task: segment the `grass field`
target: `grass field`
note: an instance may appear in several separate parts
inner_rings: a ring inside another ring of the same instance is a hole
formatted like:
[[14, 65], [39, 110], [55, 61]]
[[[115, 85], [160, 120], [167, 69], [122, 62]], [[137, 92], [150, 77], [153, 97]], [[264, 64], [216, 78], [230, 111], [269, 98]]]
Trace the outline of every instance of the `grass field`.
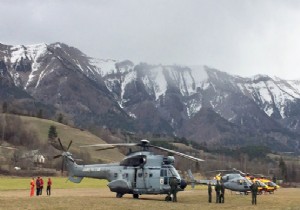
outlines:
[[41, 142], [46, 143], [48, 138], [48, 132], [51, 125], [55, 126], [58, 134], [63, 144], [66, 147], [72, 139], [73, 143], [70, 151], [78, 151], [76, 152], [85, 151], [92, 155], [91, 156], [94, 161], [100, 159], [107, 162], [111, 162], [120, 161], [124, 156], [116, 149], [99, 151], [95, 151], [95, 148], [80, 148], [80, 146], [87, 144], [92, 144], [107, 143], [103, 141], [103, 140], [87, 131], [82, 130], [65, 125], [54, 121], [43, 119], [25, 116], [21, 116], [22, 122], [28, 124], [33, 129], [37, 132], [38, 137]]
[[178, 193], [178, 203], [164, 202], [165, 195], [141, 195], [139, 199], [133, 199], [131, 195], [126, 195], [122, 198], [115, 198], [115, 193], [110, 192], [106, 185], [106, 181], [90, 179], [85, 179], [79, 184], [75, 184], [70, 182], [66, 182], [66, 178], [56, 177], [53, 178], [53, 187], [51, 196], [46, 196], [44, 191], [42, 196], [29, 197], [29, 186], [30, 178], [18, 178], [0, 177], [0, 209], [28, 209], [37, 209], [41, 210], [45, 209], [70, 210], [88, 209], [121, 210], [158, 210], [162, 209], [179, 210], [202, 210], [219, 208], [217, 209], [277, 209], [300, 210], [300, 188], [281, 188], [273, 194], [258, 195], [258, 206], [251, 206], [251, 195], [238, 195], [229, 191], [225, 192], [225, 204], [207, 203], [207, 192], [205, 187], [198, 186], [194, 189], [189, 188], [183, 192]]

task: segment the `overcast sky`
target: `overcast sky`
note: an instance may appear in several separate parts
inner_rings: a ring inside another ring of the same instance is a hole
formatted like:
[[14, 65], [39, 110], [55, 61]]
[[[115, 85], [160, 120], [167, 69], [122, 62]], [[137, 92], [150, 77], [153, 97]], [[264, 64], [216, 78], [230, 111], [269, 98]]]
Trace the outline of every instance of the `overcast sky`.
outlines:
[[100, 58], [110, 58], [119, 60], [128, 59], [136, 63], [145, 62], [156, 64], [205, 65], [233, 74], [244, 76], [251, 76], [258, 74], [274, 75], [284, 79], [300, 79], [300, 0], [294, 0], [80, 0], [0, 0], [0, 43], [13, 45], [18, 44], [29, 44], [62, 42], [79, 49], [89, 56]]

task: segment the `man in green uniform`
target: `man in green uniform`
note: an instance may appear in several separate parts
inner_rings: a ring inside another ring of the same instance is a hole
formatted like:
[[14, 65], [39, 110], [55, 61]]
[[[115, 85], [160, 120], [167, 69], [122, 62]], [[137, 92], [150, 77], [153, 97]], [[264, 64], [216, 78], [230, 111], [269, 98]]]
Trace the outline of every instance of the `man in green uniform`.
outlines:
[[225, 195], [225, 187], [223, 182], [221, 181], [220, 193], [220, 197], [219, 201], [220, 203], [224, 203]]
[[208, 202], [211, 203], [212, 201], [212, 189], [211, 182], [209, 182], [208, 185]]
[[172, 195], [173, 200], [172, 198], [173, 203], [174, 202], [177, 202], [177, 197], [176, 193], [177, 195], [177, 190], [178, 182], [176, 177], [172, 177], [170, 180], [170, 192]]
[[221, 186], [219, 182], [219, 180], [218, 180], [215, 186], [216, 196], [216, 203], [220, 203], [220, 196], [221, 190]]
[[250, 187], [252, 195], [252, 205], [256, 205], [256, 201], [258, 189], [258, 187], [255, 181], [252, 179], [252, 183], [253, 183]]

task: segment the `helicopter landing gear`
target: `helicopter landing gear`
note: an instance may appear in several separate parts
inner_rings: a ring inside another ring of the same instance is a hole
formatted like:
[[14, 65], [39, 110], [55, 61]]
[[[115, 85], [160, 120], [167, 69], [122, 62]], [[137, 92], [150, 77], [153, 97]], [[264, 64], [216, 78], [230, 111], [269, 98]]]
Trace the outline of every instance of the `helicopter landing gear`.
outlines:
[[166, 202], [171, 201], [172, 201], [172, 199], [170, 195], [169, 194], [165, 197], [165, 201], [168, 201]]
[[136, 199], [140, 198], [139, 197], [139, 194], [133, 194], [133, 198]]
[[123, 196], [123, 194], [121, 193], [116, 193], [116, 197], [118, 198], [122, 198]]

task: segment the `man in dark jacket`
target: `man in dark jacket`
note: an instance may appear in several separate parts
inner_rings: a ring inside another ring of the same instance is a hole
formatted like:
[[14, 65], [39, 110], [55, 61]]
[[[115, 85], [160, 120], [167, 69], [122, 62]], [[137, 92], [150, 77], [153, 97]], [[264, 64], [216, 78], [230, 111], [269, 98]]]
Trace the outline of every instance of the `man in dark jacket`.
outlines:
[[257, 197], [258, 190], [258, 186], [254, 180], [252, 180], [252, 185], [250, 187], [252, 195], [252, 205], [256, 205], [257, 203], [256, 199]]
[[211, 203], [212, 201], [212, 189], [211, 182], [209, 182], [208, 185], [208, 202]]
[[220, 191], [220, 198], [219, 202], [222, 203], [224, 203], [225, 195], [225, 189], [224, 184], [225, 183], [221, 182]]
[[41, 182], [40, 181], [40, 177], [37, 177], [36, 182], [36, 196], [39, 196], [40, 194], [40, 188]]
[[176, 177], [171, 177], [170, 181], [169, 185], [170, 183], [170, 192], [172, 196], [172, 200], [173, 202], [177, 202], [177, 194], [176, 196], [177, 192], [178, 182]]
[[219, 181], [218, 179], [215, 187], [216, 195], [216, 203], [219, 203], [220, 201], [221, 186]]

